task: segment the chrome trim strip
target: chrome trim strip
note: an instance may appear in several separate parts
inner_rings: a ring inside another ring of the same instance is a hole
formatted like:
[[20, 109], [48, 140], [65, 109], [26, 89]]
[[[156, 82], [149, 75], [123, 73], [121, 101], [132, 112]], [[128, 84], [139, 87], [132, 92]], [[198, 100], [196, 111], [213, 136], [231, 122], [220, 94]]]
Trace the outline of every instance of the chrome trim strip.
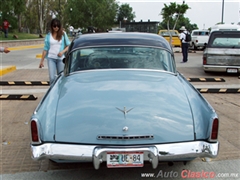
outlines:
[[32, 158], [35, 160], [50, 159], [58, 159], [67, 161], [72, 160], [83, 162], [93, 162], [95, 168], [98, 169], [101, 162], [106, 161], [106, 153], [110, 151], [117, 152], [127, 152], [144, 151], [144, 160], [152, 163], [152, 168], [157, 168], [158, 161], [172, 161], [180, 159], [191, 158], [195, 158], [199, 157], [202, 158], [206, 157], [210, 158], [214, 158], [218, 155], [219, 147], [219, 142], [214, 143], [210, 143], [202, 141], [195, 141], [193, 142], [188, 142], [165, 144], [146, 145], [138, 146], [115, 146], [85, 145], [63, 144], [48, 143], [37, 146], [35, 145], [31, 145]]
[[97, 139], [100, 140], [110, 140], [108, 139], [113, 140], [138, 140], [147, 139], [151, 140], [154, 139], [154, 135], [150, 134], [146, 134], [148, 135], [97, 135]]
[[205, 71], [209, 71], [222, 72], [226, 72], [227, 70], [227, 68], [233, 68], [238, 69], [238, 74], [240, 71], [240, 66], [226, 66], [212, 65], [203, 65], [204, 72]]
[[176, 72], [172, 72], [163, 70], [149, 69], [142, 69], [138, 68], [140, 69], [128, 68], [117, 68], [113, 69], [114, 68], [110, 69], [94, 69], [84, 70], [76, 71], [69, 73], [68, 74], [70, 75], [84, 73], [88, 73], [92, 71], [143, 71], [150, 72], [148, 71], [153, 72], [160, 72], [167, 73], [172, 75], [176, 75]]

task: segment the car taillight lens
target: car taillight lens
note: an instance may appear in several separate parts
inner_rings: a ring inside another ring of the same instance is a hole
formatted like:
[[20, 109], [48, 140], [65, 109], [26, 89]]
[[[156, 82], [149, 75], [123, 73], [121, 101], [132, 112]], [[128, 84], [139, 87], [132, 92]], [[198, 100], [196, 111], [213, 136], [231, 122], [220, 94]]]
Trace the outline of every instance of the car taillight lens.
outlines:
[[203, 65], [206, 65], [207, 63], [207, 57], [205, 56], [203, 56]]
[[218, 134], [218, 130], [219, 122], [217, 118], [216, 117], [213, 121], [211, 135], [211, 140], [217, 140]]
[[37, 125], [36, 121], [32, 120], [31, 123], [31, 130], [32, 142], [39, 142], [38, 131]]

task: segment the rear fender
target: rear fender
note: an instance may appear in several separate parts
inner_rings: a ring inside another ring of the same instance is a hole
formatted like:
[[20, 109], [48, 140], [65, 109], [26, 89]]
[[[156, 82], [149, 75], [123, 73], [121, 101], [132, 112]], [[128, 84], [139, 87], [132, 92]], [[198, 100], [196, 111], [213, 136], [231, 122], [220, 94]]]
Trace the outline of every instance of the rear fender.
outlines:
[[[195, 140], [201, 140], [203, 139], [208, 140], [210, 137], [212, 126], [213, 119], [218, 117], [214, 109], [195, 87], [181, 75], [179, 76], [183, 84], [184, 90], [188, 99], [191, 108], [193, 119], [194, 126]], [[197, 95], [196, 97], [196, 93], [197, 91]]]

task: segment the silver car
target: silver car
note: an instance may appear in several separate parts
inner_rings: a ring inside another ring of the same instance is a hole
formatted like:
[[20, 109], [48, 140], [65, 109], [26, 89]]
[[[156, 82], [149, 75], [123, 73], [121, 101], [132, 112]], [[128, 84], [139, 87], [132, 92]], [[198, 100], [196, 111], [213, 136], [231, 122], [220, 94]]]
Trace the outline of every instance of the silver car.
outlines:
[[211, 32], [207, 46], [203, 54], [203, 70], [206, 72], [217, 72], [236, 73], [240, 73], [240, 31], [231, 31], [227, 30], [229, 31], [215, 31]]

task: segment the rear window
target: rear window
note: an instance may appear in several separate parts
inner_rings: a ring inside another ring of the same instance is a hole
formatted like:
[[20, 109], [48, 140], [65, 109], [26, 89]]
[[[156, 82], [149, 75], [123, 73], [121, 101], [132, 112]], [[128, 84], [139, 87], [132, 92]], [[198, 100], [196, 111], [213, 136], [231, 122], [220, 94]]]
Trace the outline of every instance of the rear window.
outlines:
[[195, 36], [208, 36], [209, 34], [209, 32], [201, 31], [195, 31], [195, 33], [194, 31], [192, 35]]
[[128, 46], [130, 47], [122, 46], [113, 46], [109, 47], [107, 46], [105, 47], [94, 47], [82, 49], [77, 49], [71, 53], [69, 57], [70, 61], [69, 66], [69, 71], [70, 73], [78, 71], [86, 70], [99, 69], [149, 69], [167, 71], [175, 73], [175, 65], [173, 57], [170, 52], [163, 49], [150, 47], [140, 47]]
[[208, 45], [210, 47], [215, 48], [213, 47], [220, 48], [240, 48], [240, 33], [238, 34], [217, 34], [212, 36], [214, 37], [211, 37], [209, 42]]

